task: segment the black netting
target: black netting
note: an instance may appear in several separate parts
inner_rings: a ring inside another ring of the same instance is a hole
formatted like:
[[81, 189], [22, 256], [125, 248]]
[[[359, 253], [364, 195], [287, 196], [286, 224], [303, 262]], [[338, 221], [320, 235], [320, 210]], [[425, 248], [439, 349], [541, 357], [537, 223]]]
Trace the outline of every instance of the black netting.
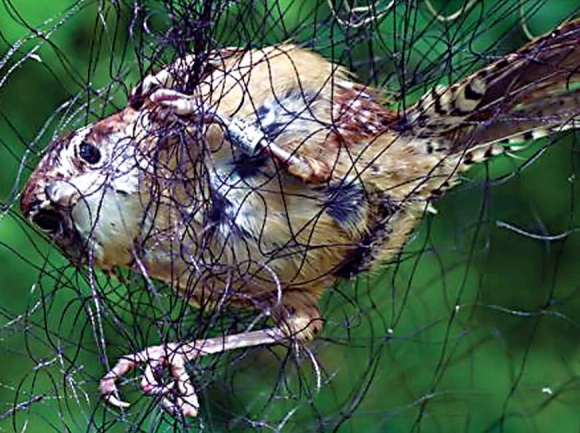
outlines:
[[[139, 142], [143, 153], [131, 154], [132, 168], [145, 159], [151, 163], [141, 171], [152, 178], [139, 202], [154, 213], [174, 208], [184, 229], [167, 254], [196, 271], [179, 283], [188, 291], [205, 284], [219, 287], [217, 306], [202, 299], [198, 309], [168, 287], [184, 274], [170, 268], [163, 283], [147, 263], [132, 262], [133, 270], [101, 271], [90, 257], [84, 266], [73, 263], [23, 217], [19, 204], [24, 187], [47, 147], [77, 129], [144, 100], [130, 91], [146, 76], [188, 54], [195, 54], [186, 78], [172, 87], [193, 94], [207, 73], [214, 51], [228, 46], [251, 50], [285, 42], [310, 49], [353, 72], [360, 83], [379, 89], [378, 101], [400, 114], [436, 85], [449, 85], [580, 14], [576, 1], [537, 0], [397, 1], [359, 2], [325, 0], [112, 2], [54, 0], [49, 2], [3, 1], [0, 6], [0, 157], [3, 162], [0, 179], [0, 428], [5, 431], [268, 431], [577, 431], [580, 427], [577, 343], [578, 335], [580, 238], [576, 199], [577, 146], [575, 133], [568, 131], [524, 144], [526, 148], [477, 165], [462, 175], [460, 182], [432, 203], [436, 213], [426, 211], [402, 250], [376, 271], [330, 285], [318, 304], [326, 323], [322, 335], [305, 347], [293, 344], [236, 350], [204, 357], [187, 365], [201, 404], [198, 418], [173, 417], [161, 409], [158, 398], [142, 395], [140, 369], [117, 382], [122, 396], [132, 407], [121, 411], [105, 404], [99, 392], [99, 380], [123, 356], [157, 344], [215, 337], [273, 326], [272, 313], [262, 295], [249, 298], [243, 308], [229, 301], [237, 282], [276, 282], [275, 261], [255, 263], [243, 259], [247, 245], [240, 245], [235, 268], [224, 266], [226, 251], [210, 250], [211, 240], [220, 234], [226, 207], [205, 183], [212, 175], [211, 148], [190, 149], [191, 141], [203, 142], [208, 129], [189, 130], [184, 119], [160, 120]], [[234, 151], [238, 174], [262, 169], [276, 179], [287, 175], [284, 165]], [[314, 240], [270, 246], [265, 255], [279, 259], [286, 254], [304, 257], [299, 274], [309, 265], [306, 252]], [[158, 240], [160, 235], [140, 220], [138, 249]], [[198, 211], [204, 214], [204, 235], [191, 232]], [[265, 208], [291, 215], [299, 209], [270, 203]], [[317, 200], [305, 182], [304, 195], [293, 204]], [[237, 215], [229, 214], [226, 226], [238, 230]], [[124, 167], [117, 166], [105, 179], [118, 179]], [[76, 243], [76, 253], [86, 257], [88, 244]], [[340, 219], [350, 208], [331, 208]], [[201, 98], [197, 113], [204, 113], [208, 99]], [[60, 224], [44, 214], [46, 228]], [[306, 101], [315, 96], [306, 93], [290, 97]], [[263, 81], [263, 91], [270, 92], [273, 79]], [[341, 189], [332, 198], [357, 192]], [[152, 137], [163, 146], [148, 147]], [[96, 208], [115, 212], [103, 202]], [[191, 250], [208, 252], [193, 258]], [[98, 158], [87, 148], [87, 159]]]

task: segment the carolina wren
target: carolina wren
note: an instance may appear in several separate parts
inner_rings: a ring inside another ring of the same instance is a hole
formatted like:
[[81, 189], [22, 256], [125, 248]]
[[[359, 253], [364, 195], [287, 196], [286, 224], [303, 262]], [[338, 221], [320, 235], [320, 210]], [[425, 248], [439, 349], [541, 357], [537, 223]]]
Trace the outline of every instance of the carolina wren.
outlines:
[[[131, 269], [168, 284], [193, 304], [214, 305], [225, 303], [269, 312], [274, 325], [270, 328], [205, 340], [162, 345], [123, 357], [101, 382], [101, 392], [112, 405], [128, 406], [118, 398], [115, 380], [140, 363], [146, 364], [142, 388], [147, 393], [161, 394], [161, 405], [175, 413], [195, 417], [199, 404], [184, 364], [202, 355], [258, 345], [311, 340], [324, 326], [317, 302], [322, 293], [338, 279], [376, 268], [400, 251], [414, 226], [435, 199], [458, 181], [458, 174], [476, 163], [515, 148], [512, 144], [577, 127], [579, 108], [580, 20], [567, 24], [451, 86], [434, 88], [406, 111], [395, 112], [382, 105], [379, 91], [355, 82], [347, 70], [302, 47], [285, 44], [247, 51], [232, 48], [208, 52], [203, 59], [190, 55], [145, 78], [132, 92], [127, 107], [111, 116], [73, 132], [51, 144], [24, 189], [20, 205], [25, 216], [49, 236], [75, 262], [110, 271], [121, 268]], [[161, 365], [169, 365], [174, 387], [161, 384], [152, 371]]]

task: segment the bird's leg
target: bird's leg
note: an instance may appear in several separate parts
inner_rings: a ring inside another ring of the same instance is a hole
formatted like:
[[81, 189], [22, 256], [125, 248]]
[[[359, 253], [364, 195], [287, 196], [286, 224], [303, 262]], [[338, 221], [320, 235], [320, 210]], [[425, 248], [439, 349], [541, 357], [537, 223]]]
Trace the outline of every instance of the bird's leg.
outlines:
[[[186, 370], [186, 363], [203, 356], [243, 348], [280, 343], [285, 341], [289, 338], [285, 332], [278, 327], [188, 342], [176, 342], [157, 346], [153, 346], [136, 353], [124, 356], [116, 364], [103, 378], [100, 382], [100, 391], [107, 403], [120, 408], [126, 408], [130, 404], [119, 399], [116, 381], [140, 364], [144, 364], [145, 368], [141, 384], [141, 388], [145, 394], [159, 396], [162, 407], [170, 413], [176, 415], [195, 417], [198, 413], [199, 405], [198, 399], [190, 377]], [[168, 365], [173, 381], [170, 385], [162, 383], [155, 373], [159, 368]], [[173, 392], [173, 398], [169, 398]]]
[[[137, 353], [123, 356], [117, 363], [103, 378], [100, 383], [100, 392], [108, 403], [121, 408], [127, 408], [129, 404], [119, 399], [116, 381], [140, 364], [146, 365], [140, 387], [145, 394], [158, 396], [162, 407], [173, 415], [184, 416], [196, 416], [199, 408], [198, 398], [190, 377], [186, 370], [186, 364], [202, 356], [219, 353], [231, 350], [290, 342], [299, 345], [314, 339], [322, 329], [324, 324], [316, 303], [303, 294], [299, 292], [294, 299], [290, 293], [287, 301], [292, 304], [298, 301], [300, 305], [298, 309], [281, 305], [272, 309], [271, 314], [278, 326], [270, 328], [187, 342], [176, 342], [147, 348]], [[162, 366], [168, 366], [173, 381], [169, 385], [162, 383], [156, 374]]]
[[171, 89], [162, 88], [153, 92], [149, 98], [152, 103], [169, 111], [170, 115], [185, 116], [197, 116], [205, 123], [217, 123], [223, 126], [231, 143], [248, 155], [253, 156], [262, 152], [266, 152], [285, 165], [290, 173], [305, 182], [322, 182], [329, 179], [330, 175], [329, 167], [314, 160], [289, 152], [268, 139], [260, 127], [239, 117], [231, 117], [214, 107], [209, 107], [197, 98]]

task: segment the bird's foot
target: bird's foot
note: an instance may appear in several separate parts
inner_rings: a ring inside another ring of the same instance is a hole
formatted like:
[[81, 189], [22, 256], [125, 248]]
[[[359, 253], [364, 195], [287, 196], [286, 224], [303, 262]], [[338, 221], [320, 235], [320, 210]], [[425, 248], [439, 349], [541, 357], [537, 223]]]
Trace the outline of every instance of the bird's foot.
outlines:
[[[118, 396], [116, 381], [141, 364], [145, 364], [145, 368], [141, 382], [141, 388], [145, 394], [159, 397], [162, 408], [174, 416], [194, 417], [198, 415], [199, 404], [196, 392], [185, 366], [187, 362], [192, 359], [191, 347], [185, 349], [177, 343], [150, 347], [140, 352], [124, 356], [116, 364], [103, 378], [100, 382], [100, 391], [107, 403], [120, 408], [127, 408], [130, 404], [121, 400]], [[168, 368], [172, 381], [169, 385], [162, 382], [162, 368]]]

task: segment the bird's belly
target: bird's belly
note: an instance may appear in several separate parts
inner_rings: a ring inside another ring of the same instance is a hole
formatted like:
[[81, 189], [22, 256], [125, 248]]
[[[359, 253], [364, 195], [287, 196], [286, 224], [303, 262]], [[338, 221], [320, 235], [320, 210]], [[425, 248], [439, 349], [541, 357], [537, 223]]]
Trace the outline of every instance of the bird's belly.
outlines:
[[320, 201], [315, 197], [294, 195], [290, 192], [283, 193], [271, 191], [252, 192], [244, 196], [230, 219], [225, 224], [218, 237], [218, 249], [228, 267], [235, 270], [243, 286], [251, 290], [274, 290], [297, 289], [301, 287], [317, 285], [332, 278], [334, 271], [356, 245], [320, 207]]

